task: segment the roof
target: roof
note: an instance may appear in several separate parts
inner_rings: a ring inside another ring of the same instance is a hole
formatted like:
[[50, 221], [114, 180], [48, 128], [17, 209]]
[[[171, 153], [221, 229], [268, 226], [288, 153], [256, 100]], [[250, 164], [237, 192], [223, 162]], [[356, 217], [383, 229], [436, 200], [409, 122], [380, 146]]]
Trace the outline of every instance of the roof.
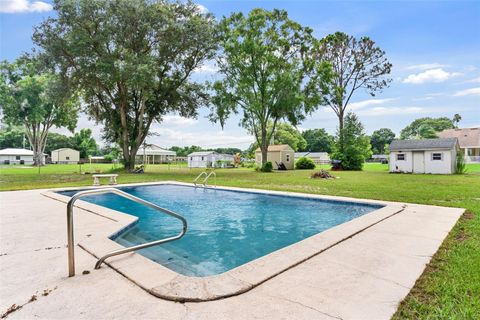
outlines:
[[[268, 152], [272, 152], [287, 151], [293, 151], [293, 150], [289, 145], [285, 144], [281, 144], [277, 145], [269, 145], [268, 148]], [[261, 150], [262, 149], [258, 148], [257, 147], [256, 152], [260, 152]]]
[[78, 152], [79, 152], [79, 151], [72, 148], [60, 148], [58, 149], [50, 151], [53, 152], [58, 152], [66, 150], [72, 150]]
[[31, 150], [19, 148], [8, 148], [0, 150], [0, 155], [32, 155], [33, 157], [33, 151]]
[[[6, 148], [1, 150], [0, 151], [0, 155], [16, 155], [14, 156], [21, 155], [19, 156], [24, 155], [30, 156], [29, 155], [33, 156], [33, 151], [31, 150], [20, 148]], [[48, 155], [44, 153], [43, 153], [43, 155]]]
[[158, 146], [153, 144], [150, 144], [145, 147], [146, 148], [140, 147], [138, 150], [136, 155], [140, 156], [147, 155], [167, 155], [176, 156], [176, 152], [174, 151], [164, 149]]
[[214, 151], [197, 151], [199, 152], [195, 152], [188, 154], [189, 158], [191, 156], [206, 156], [212, 154], [216, 154], [216, 152]]
[[440, 149], [454, 149], [458, 142], [457, 138], [447, 138], [445, 139], [435, 139], [413, 140], [394, 140], [390, 145], [390, 151], [415, 150]]
[[328, 158], [329, 156], [327, 152], [295, 152], [295, 157], [303, 157], [305, 156], [317, 158]]
[[460, 147], [464, 148], [469, 147], [480, 147], [480, 127], [473, 128], [449, 129], [443, 131], [438, 134], [440, 138], [457, 138], [459, 143]]

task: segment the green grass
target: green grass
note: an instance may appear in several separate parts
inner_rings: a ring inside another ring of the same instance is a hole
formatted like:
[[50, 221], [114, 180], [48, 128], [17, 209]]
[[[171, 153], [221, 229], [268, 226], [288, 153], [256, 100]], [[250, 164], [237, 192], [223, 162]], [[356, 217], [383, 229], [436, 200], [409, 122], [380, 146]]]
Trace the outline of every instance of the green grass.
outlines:
[[[367, 164], [363, 172], [334, 172], [338, 179], [332, 180], [320, 180], [308, 178], [312, 170], [265, 173], [259, 173], [247, 168], [216, 170], [219, 185], [311, 193], [426, 204], [467, 208], [468, 212], [458, 222], [410, 293], [399, 307], [394, 319], [480, 319], [480, 165], [467, 165], [468, 173], [464, 175], [433, 175], [389, 174], [386, 165], [374, 164]], [[41, 168], [39, 175], [37, 170], [15, 167], [0, 167], [0, 190], [12, 190], [74, 186], [86, 186], [92, 184], [92, 176], [79, 174], [78, 165], [51, 165]], [[183, 167], [160, 165], [149, 165], [145, 174], [129, 174], [107, 165], [94, 165], [91, 169], [88, 164], [83, 166], [83, 170], [95, 171], [96, 168], [106, 172], [115, 171], [119, 173], [118, 183], [125, 183], [173, 180], [190, 182], [203, 170]]]

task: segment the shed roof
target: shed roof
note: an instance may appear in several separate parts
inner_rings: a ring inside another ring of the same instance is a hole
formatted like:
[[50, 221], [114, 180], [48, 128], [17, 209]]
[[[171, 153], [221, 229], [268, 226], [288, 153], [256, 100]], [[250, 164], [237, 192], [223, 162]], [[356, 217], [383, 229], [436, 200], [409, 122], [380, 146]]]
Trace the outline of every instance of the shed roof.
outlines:
[[150, 144], [145, 147], [146, 148], [140, 147], [138, 150], [136, 154], [137, 156], [150, 155], [159, 155], [172, 156], [176, 156], [176, 152], [174, 151], [164, 149], [154, 144]]
[[[33, 151], [31, 150], [20, 148], [7, 148], [0, 150], [0, 155], [16, 155], [14, 156], [20, 155], [29, 156], [29, 155], [33, 156]], [[43, 153], [43, 155], [48, 155], [44, 153]]]
[[191, 156], [206, 156], [212, 154], [217, 154], [217, 152], [213, 151], [197, 151], [199, 152], [195, 152], [188, 154], [189, 158]]
[[417, 150], [440, 149], [454, 149], [458, 142], [457, 138], [446, 138], [444, 139], [435, 139], [413, 140], [394, 140], [390, 145], [390, 151], [413, 150]]
[[79, 151], [72, 148], [60, 148], [58, 149], [50, 151], [53, 152], [58, 152], [66, 150], [72, 150], [78, 152], [79, 152]]
[[464, 148], [469, 147], [480, 147], [480, 127], [476, 127], [474, 128], [466, 128], [448, 129], [443, 131], [439, 133], [439, 138], [457, 138], [459, 143], [460, 147]]
[[[295, 151], [287, 144], [281, 144], [277, 145], [269, 145], [268, 148], [268, 152], [272, 152], [287, 151]], [[257, 147], [256, 152], [260, 152], [261, 150], [262, 149], [258, 148]]]

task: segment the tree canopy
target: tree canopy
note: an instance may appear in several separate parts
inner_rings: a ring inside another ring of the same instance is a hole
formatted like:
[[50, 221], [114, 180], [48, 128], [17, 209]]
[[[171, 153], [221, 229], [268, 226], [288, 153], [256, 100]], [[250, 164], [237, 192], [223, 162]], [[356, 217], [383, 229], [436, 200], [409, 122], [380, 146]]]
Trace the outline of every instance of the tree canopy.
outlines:
[[391, 143], [395, 138], [395, 133], [390, 129], [386, 128], [382, 128], [377, 130], [376, 130], [372, 133], [371, 140], [372, 152], [375, 154], [382, 154], [386, 153], [386, 151], [385, 147]]
[[192, 73], [205, 62], [213, 58], [216, 45], [214, 34], [215, 22], [211, 15], [202, 13], [199, 7], [193, 3], [140, 0], [136, 1], [124, 0], [111, 1], [93, 0], [56, 0], [53, 5], [57, 15], [48, 19], [35, 28], [33, 37], [35, 44], [41, 48], [46, 62], [51, 62], [60, 73], [65, 84], [78, 90], [82, 93], [86, 111], [93, 119], [104, 125], [104, 138], [108, 141], [118, 143], [122, 150], [126, 170], [133, 169], [136, 154], [148, 134], [152, 123], [161, 122], [165, 114], [173, 112], [185, 117], [195, 117], [200, 106], [206, 105], [207, 94], [202, 84], [191, 80]]
[[289, 19], [286, 11], [278, 10], [268, 11], [261, 9], [254, 9], [246, 16], [242, 13], [235, 13], [221, 20], [219, 34], [221, 53], [217, 60], [219, 72], [223, 78], [213, 83], [212, 88], [215, 94], [212, 100], [213, 105], [210, 117], [213, 122], [220, 122], [222, 126], [232, 113], [241, 113], [240, 124], [252, 134], [262, 151], [262, 163], [266, 162], [267, 147], [279, 121], [283, 119], [294, 125], [299, 124], [304, 118], [318, 107], [322, 101], [322, 95], [327, 91], [326, 84], [331, 69], [327, 63], [315, 61], [313, 57], [315, 42], [310, 28], [306, 28]]
[[339, 120], [339, 129], [343, 129], [343, 120], [348, 104], [356, 91], [363, 88], [369, 95], [374, 96], [384, 88], [388, 86], [391, 80], [388, 76], [391, 71], [392, 65], [385, 56], [385, 52], [378, 47], [373, 40], [368, 37], [362, 37], [359, 39], [341, 32], [337, 32], [328, 36], [321, 40], [321, 47], [319, 59], [324, 59], [330, 62], [333, 68], [333, 76], [329, 88], [329, 94], [327, 97], [328, 104], [336, 114]]
[[453, 120], [446, 117], [433, 118], [427, 117], [423, 117], [415, 120], [401, 131], [400, 136], [401, 139], [424, 139], [435, 138], [437, 137], [437, 133], [447, 129], [451, 129], [455, 128]]
[[326, 152], [330, 153], [332, 149], [334, 142], [334, 137], [327, 133], [322, 127], [318, 129], [309, 129], [302, 132], [302, 135], [305, 140], [307, 144], [305, 148], [300, 148], [299, 151], [320, 152]]
[[11, 125], [21, 125], [25, 128], [25, 132], [33, 151], [34, 165], [43, 165], [42, 155], [44, 151], [49, 131], [53, 126], [60, 127], [67, 127], [71, 132], [75, 128], [79, 109], [79, 102], [75, 95], [65, 86], [56, 75], [48, 72], [35, 57], [24, 56], [12, 63], [3, 60], [0, 65], [0, 104], [4, 122]]
[[341, 160], [341, 165], [344, 170], [361, 170], [366, 159], [368, 159], [371, 155], [371, 150], [370, 139], [365, 134], [363, 125], [358, 118], [353, 112], [348, 112], [345, 118], [345, 124], [342, 130], [338, 130], [335, 144], [330, 158], [337, 160]]
[[78, 132], [72, 137], [72, 147], [80, 152], [80, 158], [87, 159], [91, 156], [99, 153], [99, 149], [97, 144], [95, 140], [92, 136], [92, 131], [88, 128], [82, 129]]

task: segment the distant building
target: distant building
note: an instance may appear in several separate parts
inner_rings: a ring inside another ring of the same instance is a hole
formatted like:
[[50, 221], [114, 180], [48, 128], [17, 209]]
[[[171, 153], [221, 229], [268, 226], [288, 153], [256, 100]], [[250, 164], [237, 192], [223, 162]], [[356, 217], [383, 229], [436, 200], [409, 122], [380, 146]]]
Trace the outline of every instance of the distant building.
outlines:
[[459, 151], [459, 146], [457, 138], [448, 138], [446, 139], [407, 140], [394, 140], [390, 145], [390, 160], [389, 162], [390, 172], [417, 173], [446, 174], [451, 174], [455, 172], [456, 156]]
[[62, 148], [51, 151], [51, 159], [52, 163], [57, 164], [75, 164], [79, 162], [80, 160], [80, 152], [74, 149], [70, 148]]
[[[11, 164], [30, 165], [34, 164], [33, 156], [33, 152], [32, 150], [16, 148], [8, 148], [0, 150], [0, 164]], [[41, 164], [45, 164], [47, 155], [43, 154], [42, 161], [44, 162]]]
[[442, 131], [438, 134], [440, 138], [457, 138], [459, 143], [460, 149], [462, 153], [465, 157], [465, 162], [470, 163], [475, 162], [480, 164], [480, 127], [474, 128], [450, 129]]
[[220, 167], [225, 167], [227, 162], [229, 162], [233, 165], [234, 160], [234, 156], [229, 154], [221, 154], [214, 151], [201, 151], [197, 152], [193, 152], [187, 156], [188, 162], [188, 168], [197, 168]]
[[295, 161], [299, 158], [304, 157], [308, 157], [312, 159], [315, 163], [316, 164], [329, 164], [331, 160], [328, 153], [326, 152], [295, 152], [294, 157]]
[[168, 163], [175, 160], [176, 156], [176, 152], [174, 151], [164, 149], [154, 144], [149, 144], [144, 147], [139, 148], [136, 155], [136, 162], [138, 163], [153, 164], [157, 164]]
[[[288, 170], [294, 169], [294, 160], [295, 152], [289, 145], [283, 144], [281, 145], [269, 145], [267, 153], [267, 161], [272, 162], [273, 168], [278, 170], [278, 164], [283, 163]], [[255, 154], [255, 159], [258, 166], [262, 166], [262, 154], [260, 148], [257, 148]]]

